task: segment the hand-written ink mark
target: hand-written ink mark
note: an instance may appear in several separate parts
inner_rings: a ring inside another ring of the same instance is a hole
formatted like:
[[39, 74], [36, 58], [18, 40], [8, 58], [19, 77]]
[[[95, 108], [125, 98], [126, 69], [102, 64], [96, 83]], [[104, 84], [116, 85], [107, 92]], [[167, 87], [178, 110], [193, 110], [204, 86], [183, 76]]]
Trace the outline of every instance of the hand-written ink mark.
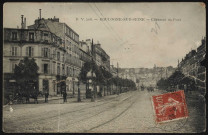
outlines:
[[151, 32], [156, 32], [154, 33], [158, 34], [158, 29], [160, 29], [160, 27], [157, 22], [156, 20], [155, 24], [155, 28], [153, 28], [152, 27]]

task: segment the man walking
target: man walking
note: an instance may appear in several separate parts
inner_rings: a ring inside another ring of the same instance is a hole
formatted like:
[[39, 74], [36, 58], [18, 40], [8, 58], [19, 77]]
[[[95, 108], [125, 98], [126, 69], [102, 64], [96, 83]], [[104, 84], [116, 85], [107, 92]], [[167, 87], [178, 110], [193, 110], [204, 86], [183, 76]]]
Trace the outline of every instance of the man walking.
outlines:
[[48, 94], [49, 96], [48, 92], [45, 92], [45, 102], [48, 102]]
[[67, 93], [65, 92], [63, 92], [63, 96], [64, 102], [67, 102]]

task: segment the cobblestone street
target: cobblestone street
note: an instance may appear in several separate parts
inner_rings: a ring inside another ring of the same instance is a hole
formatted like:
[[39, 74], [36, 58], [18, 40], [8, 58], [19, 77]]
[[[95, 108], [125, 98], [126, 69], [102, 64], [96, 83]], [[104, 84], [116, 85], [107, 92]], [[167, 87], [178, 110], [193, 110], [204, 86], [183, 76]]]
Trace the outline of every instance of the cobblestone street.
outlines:
[[186, 132], [190, 133], [195, 132], [201, 132], [204, 130], [205, 120], [205, 116], [202, 105], [204, 101], [194, 98], [188, 97], [187, 102], [189, 114], [189, 117], [186, 119], [179, 120], [162, 124], [156, 124], [154, 114], [153, 108], [151, 100], [151, 96], [160, 94], [165, 92], [159, 91], [150, 92], [144, 91], [132, 91], [120, 94], [119, 96], [115, 95], [107, 96], [101, 99], [97, 99], [94, 103], [87, 100], [80, 103], [74, 102], [68, 102], [63, 104], [62, 99], [58, 100], [48, 101], [51, 103], [37, 104], [22, 104], [12, 105], [13, 112], [9, 112], [9, 106], [4, 107], [3, 114], [3, 126], [4, 132], [72, 132], [107, 132], [114, 133], [119, 132], [144, 133], [161, 133], [165, 132], [182, 133]]

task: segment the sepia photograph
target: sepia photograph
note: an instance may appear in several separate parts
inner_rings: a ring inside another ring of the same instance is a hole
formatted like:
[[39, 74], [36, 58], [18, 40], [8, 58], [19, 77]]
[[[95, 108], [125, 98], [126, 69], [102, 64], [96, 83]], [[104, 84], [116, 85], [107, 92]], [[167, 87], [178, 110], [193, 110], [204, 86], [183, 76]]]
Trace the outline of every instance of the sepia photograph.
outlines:
[[206, 4], [202, 2], [89, 2], [4, 2], [3, 7], [3, 47], [2, 102], [2, 131], [6, 133], [201, 133], [206, 132], [206, 69], [204, 65], [206, 52]]

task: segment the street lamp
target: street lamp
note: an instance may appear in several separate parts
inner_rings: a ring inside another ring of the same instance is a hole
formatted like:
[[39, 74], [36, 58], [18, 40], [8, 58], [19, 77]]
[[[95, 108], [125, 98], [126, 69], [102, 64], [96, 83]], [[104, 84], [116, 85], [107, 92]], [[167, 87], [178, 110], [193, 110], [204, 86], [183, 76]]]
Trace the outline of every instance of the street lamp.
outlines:
[[91, 100], [92, 102], [95, 101], [94, 98], [95, 95], [93, 86], [93, 82], [92, 81], [93, 77], [96, 77], [95, 72], [94, 74], [92, 70], [88, 72], [87, 75], [88, 82], [89, 88], [91, 92]]
[[80, 102], [81, 102], [80, 93], [80, 79], [78, 77], [78, 97], [77, 101]]

